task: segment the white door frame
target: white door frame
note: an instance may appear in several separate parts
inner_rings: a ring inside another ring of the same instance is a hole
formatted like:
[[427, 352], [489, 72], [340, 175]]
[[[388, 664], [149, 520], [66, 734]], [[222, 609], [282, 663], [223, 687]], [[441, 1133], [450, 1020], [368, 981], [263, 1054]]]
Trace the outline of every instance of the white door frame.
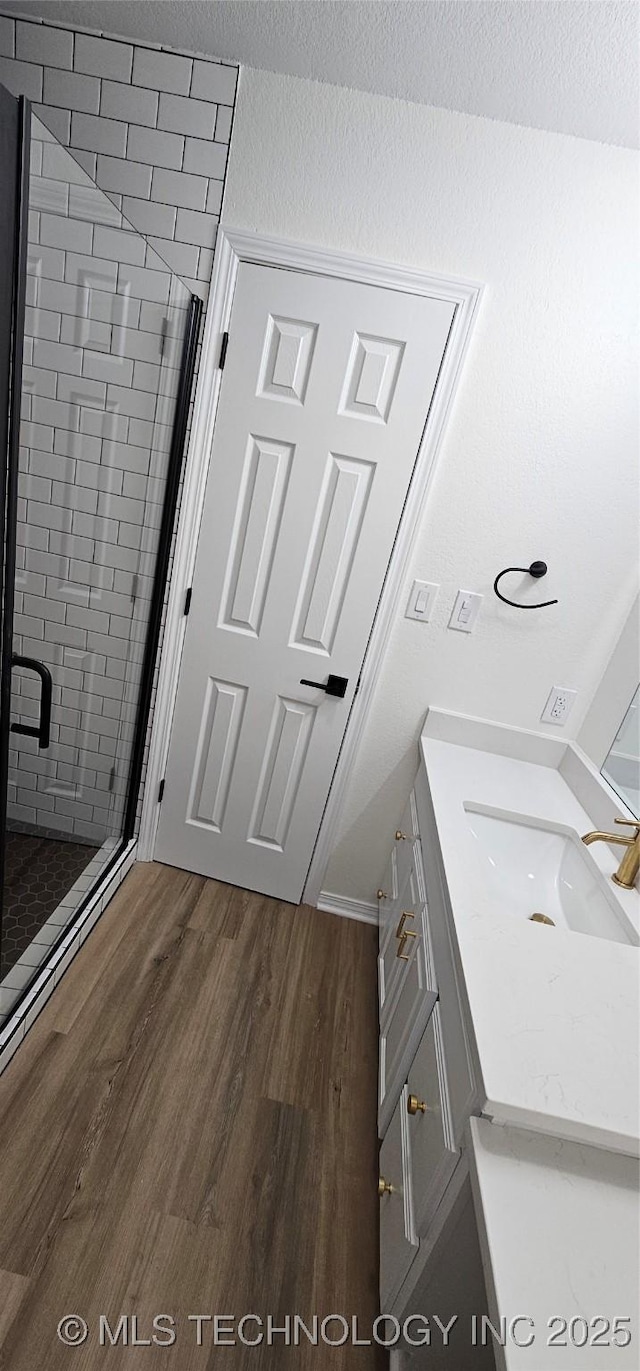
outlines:
[[348, 782], [364, 728], [416, 538], [445, 423], [451, 407], [483, 289], [480, 284], [461, 278], [448, 277], [261, 235], [222, 225], [218, 234], [172, 570], [144, 792], [137, 859], [152, 860], [158, 823], [158, 789], [165, 770], [185, 632], [184, 599], [193, 575], [221, 381], [218, 364], [223, 333], [228, 330], [237, 273], [241, 262], [318, 273], [452, 302], [456, 308], [444, 356], [365, 657], [358, 692], [354, 698], [302, 898], [315, 907], [320, 897], [323, 877], [331, 853]]

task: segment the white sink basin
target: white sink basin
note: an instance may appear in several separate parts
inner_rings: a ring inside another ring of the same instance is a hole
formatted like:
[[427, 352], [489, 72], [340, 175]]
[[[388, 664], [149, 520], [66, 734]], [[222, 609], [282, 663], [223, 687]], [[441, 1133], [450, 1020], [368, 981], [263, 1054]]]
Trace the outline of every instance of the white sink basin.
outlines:
[[556, 926], [613, 941], [637, 944], [637, 937], [618, 904], [613, 890], [576, 834], [570, 830], [562, 831], [519, 816], [508, 817], [487, 807], [465, 804], [466, 819], [478, 846], [478, 855], [488, 883], [501, 911], [511, 911], [515, 917], [529, 920], [534, 913], [546, 915]]

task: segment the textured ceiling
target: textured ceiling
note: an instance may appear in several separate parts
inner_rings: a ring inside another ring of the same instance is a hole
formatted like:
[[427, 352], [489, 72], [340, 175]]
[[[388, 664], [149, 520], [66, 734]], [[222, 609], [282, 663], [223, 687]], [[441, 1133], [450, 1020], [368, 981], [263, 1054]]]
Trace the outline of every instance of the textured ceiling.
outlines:
[[638, 0], [365, 0], [168, 0], [0, 0], [0, 11], [37, 16], [238, 61], [253, 66], [592, 139], [631, 146], [638, 146]]

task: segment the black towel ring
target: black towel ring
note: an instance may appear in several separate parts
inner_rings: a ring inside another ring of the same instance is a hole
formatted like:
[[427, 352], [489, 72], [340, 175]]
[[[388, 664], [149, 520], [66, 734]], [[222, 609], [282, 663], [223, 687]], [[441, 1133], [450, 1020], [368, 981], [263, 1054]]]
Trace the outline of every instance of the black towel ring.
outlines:
[[506, 604], [519, 609], [533, 609], [545, 607], [558, 603], [557, 598], [535, 604], [514, 602], [503, 595], [498, 587], [503, 576], [512, 572], [521, 572], [528, 574], [537, 579], [547, 574], [547, 564], [543, 561], [538, 560], [531, 563], [530, 567], [509, 567], [500, 572], [495, 579], [493, 588], [497, 597]]

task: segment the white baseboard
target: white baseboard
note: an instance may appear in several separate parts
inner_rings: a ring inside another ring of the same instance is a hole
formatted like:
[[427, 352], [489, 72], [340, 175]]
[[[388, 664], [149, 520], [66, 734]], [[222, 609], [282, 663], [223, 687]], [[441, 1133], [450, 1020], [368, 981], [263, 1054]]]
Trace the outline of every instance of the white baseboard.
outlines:
[[341, 896], [327, 891], [321, 891], [317, 903], [317, 908], [322, 911], [335, 914], [344, 917], [367, 923], [378, 924], [378, 908], [376, 904]]

